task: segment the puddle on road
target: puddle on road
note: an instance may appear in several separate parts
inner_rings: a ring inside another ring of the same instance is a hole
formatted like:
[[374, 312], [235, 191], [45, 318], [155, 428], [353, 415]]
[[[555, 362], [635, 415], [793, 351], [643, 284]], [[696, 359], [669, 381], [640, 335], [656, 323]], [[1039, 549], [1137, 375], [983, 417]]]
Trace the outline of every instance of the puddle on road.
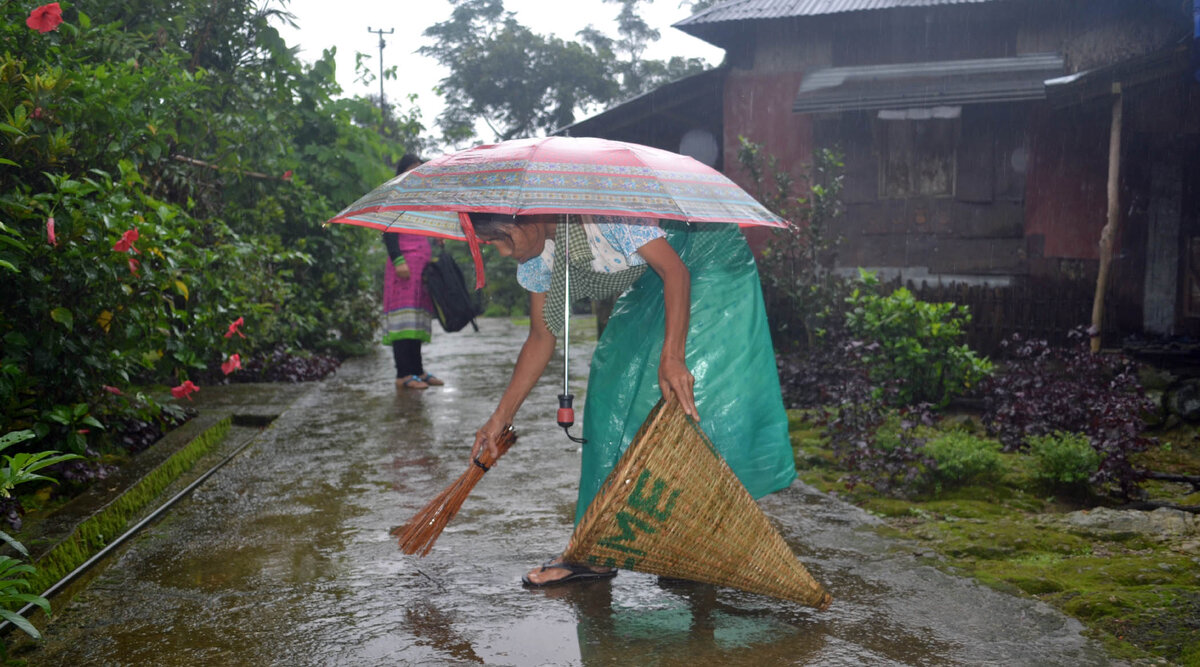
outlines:
[[[650, 575], [624, 572], [614, 580], [533, 592], [520, 588], [520, 575], [562, 548], [571, 532], [579, 461], [578, 450], [554, 424], [561, 369], [556, 360], [518, 418], [518, 443], [480, 483], [427, 559], [401, 555], [387, 530], [403, 522], [464, 470], [474, 431], [485, 421], [508, 377], [524, 331], [504, 321], [484, 320], [480, 332], [438, 336], [427, 349], [426, 367], [447, 381], [446, 388], [398, 392], [392, 383], [389, 354], [348, 362], [336, 377], [299, 400], [250, 448], [123, 551], [46, 627], [46, 642], [18, 645], [13, 655], [37, 665], [683, 665], [910, 665], [1109, 664], [1100, 651], [1080, 636], [1078, 624], [1030, 601], [1018, 600], [929, 569], [870, 530], [871, 519], [857, 510], [798, 486], [764, 500], [764, 507], [811, 570], [835, 595], [834, 607], [824, 614], [794, 604], [700, 584], [663, 582]], [[572, 368], [586, 373], [588, 349], [573, 350]], [[573, 386], [582, 406], [583, 376]]]

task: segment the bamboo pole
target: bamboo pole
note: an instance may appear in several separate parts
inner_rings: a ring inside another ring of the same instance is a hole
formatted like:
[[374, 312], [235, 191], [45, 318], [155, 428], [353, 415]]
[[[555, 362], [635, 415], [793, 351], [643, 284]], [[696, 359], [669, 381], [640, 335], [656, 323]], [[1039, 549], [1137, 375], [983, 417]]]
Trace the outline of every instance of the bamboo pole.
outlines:
[[1101, 336], [1107, 286], [1111, 269], [1113, 247], [1119, 221], [1119, 186], [1123, 97], [1119, 83], [1113, 83], [1115, 98], [1113, 102], [1110, 136], [1107, 193], [1107, 220], [1100, 237], [1100, 247], [1099, 268], [1095, 293], [1093, 302], [1090, 345], [1092, 353], [1099, 352], [1101, 345]]

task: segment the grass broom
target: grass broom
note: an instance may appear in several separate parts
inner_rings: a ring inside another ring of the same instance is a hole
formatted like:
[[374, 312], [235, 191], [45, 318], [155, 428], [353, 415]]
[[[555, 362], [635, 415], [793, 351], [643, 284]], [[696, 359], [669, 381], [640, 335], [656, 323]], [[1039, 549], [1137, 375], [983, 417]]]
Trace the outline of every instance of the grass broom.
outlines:
[[478, 482], [497, 460], [506, 453], [516, 440], [515, 430], [509, 425], [496, 442], [496, 455], [492, 456], [486, 448], [471, 463], [465, 472], [423, 508], [406, 524], [392, 529], [391, 534], [398, 538], [400, 548], [406, 554], [417, 554], [421, 557], [427, 555], [446, 526], [457, 513], [468, 495]]

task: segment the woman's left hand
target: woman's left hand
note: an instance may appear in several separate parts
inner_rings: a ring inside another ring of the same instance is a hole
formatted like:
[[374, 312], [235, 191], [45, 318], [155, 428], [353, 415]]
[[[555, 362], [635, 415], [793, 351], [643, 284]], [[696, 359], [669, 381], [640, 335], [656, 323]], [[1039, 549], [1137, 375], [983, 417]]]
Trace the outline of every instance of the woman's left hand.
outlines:
[[659, 365], [658, 377], [664, 400], [670, 402], [673, 398], [679, 401], [684, 411], [696, 421], [700, 420], [695, 404], [693, 389], [695, 380], [683, 360], [671, 358], [663, 358]]
[[644, 244], [638, 251], [641, 256], [662, 279], [664, 304], [664, 335], [658, 372], [660, 388], [665, 401], [678, 400], [685, 412], [696, 421], [700, 419], [696, 408], [693, 389], [695, 380], [686, 364], [686, 341], [691, 304], [690, 293], [690, 273], [672, 246], [662, 237]]

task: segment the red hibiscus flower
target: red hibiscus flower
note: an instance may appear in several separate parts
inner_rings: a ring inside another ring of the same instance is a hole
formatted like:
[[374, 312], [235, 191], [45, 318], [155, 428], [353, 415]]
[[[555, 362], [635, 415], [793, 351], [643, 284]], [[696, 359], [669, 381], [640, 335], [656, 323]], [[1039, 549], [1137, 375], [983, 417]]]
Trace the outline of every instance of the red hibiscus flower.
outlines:
[[291, 181], [293, 176], [293, 170], [286, 170], [283, 174], [281, 178], [285, 181]]
[[130, 272], [135, 276], [139, 276], [139, 269], [140, 263], [137, 259], [130, 257], [128, 261]]
[[198, 391], [199, 387], [195, 385], [192, 381], [188, 380], [182, 384], [170, 390], [172, 395], [177, 399], [186, 398], [191, 401], [190, 395]]
[[55, 222], [53, 217], [49, 217], [46, 223], [46, 227], [48, 243], [52, 246], [57, 246], [57, 240], [55, 230]]
[[244, 325], [244, 317], [239, 317], [229, 325], [228, 331], [224, 335], [225, 338], [231, 338], [235, 334], [242, 338], [245, 338], [244, 334], [240, 331], [240, 327]]
[[51, 31], [56, 30], [63, 21], [61, 8], [58, 2], [54, 2], [37, 8], [32, 10], [26, 21], [27, 26], [41, 33], [45, 33]]
[[133, 243], [139, 239], [139, 234], [137, 228], [132, 228], [124, 233], [119, 241], [113, 245], [113, 250], [119, 252], [125, 252], [131, 250], [140, 254], [140, 250], [133, 246]]
[[226, 375], [228, 375], [236, 370], [241, 369], [240, 355], [236, 353], [230, 356], [227, 361], [221, 364], [222, 371]]

